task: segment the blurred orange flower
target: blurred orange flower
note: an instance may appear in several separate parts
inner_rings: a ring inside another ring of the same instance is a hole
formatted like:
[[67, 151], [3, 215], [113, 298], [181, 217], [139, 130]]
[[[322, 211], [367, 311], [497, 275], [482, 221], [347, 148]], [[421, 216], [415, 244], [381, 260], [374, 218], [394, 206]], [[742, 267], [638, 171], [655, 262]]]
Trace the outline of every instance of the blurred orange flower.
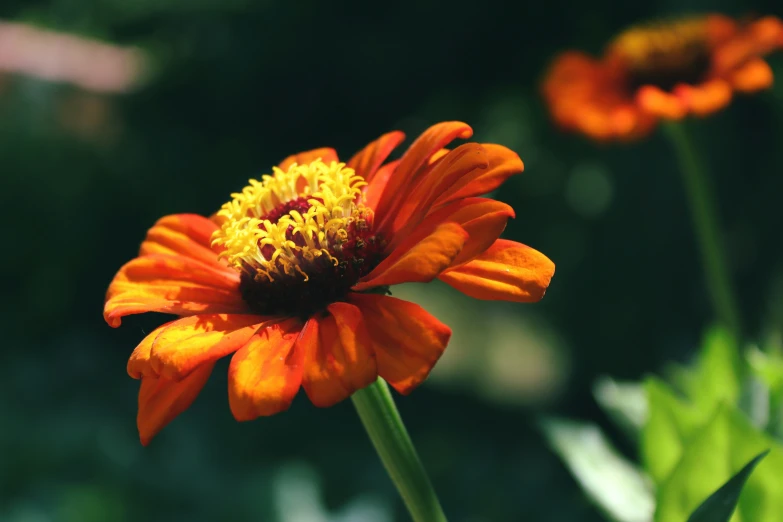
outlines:
[[630, 28], [618, 36], [609, 44], [601, 58], [597, 59], [578, 51], [570, 51], [562, 54], [554, 61], [543, 82], [542, 90], [554, 120], [563, 129], [581, 132], [596, 140], [629, 139], [643, 137], [652, 131], [659, 120], [679, 120], [687, 115], [706, 116], [728, 105], [734, 92], [753, 92], [770, 87], [773, 81], [772, 69], [761, 57], [783, 46], [783, 23], [776, 17], [766, 17], [749, 23], [739, 22], [721, 15], [714, 14], [694, 18]]
[[342, 164], [333, 148], [322, 148], [288, 157], [269, 175], [248, 185], [211, 218], [188, 214], [165, 216], [150, 229], [137, 257], [121, 268], [108, 289], [103, 317], [113, 327], [119, 326], [123, 316], [146, 312], [160, 312], [182, 316], [150, 333], [132, 353], [127, 372], [141, 381], [137, 422], [142, 443], [146, 445], [157, 432], [192, 403], [210, 375], [216, 360], [233, 353], [229, 369], [229, 405], [236, 420], [244, 421], [286, 410], [301, 386], [315, 406], [331, 406], [381, 377], [402, 394], [409, 393], [425, 379], [448, 343], [452, 331], [419, 306], [387, 295], [389, 286], [407, 282], [428, 282], [437, 278], [468, 295], [479, 299], [533, 302], [542, 299], [555, 269], [548, 257], [527, 246], [498, 238], [514, 212], [509, 205], [479, 196], [497, 188], [506, 178], [523, 170], [523, 163], [513, 151], [495, 144], [466, 143], [452, 150], [443, 149], [456, 138], [470, 138], [473, 130], [462, 122], [445, 122], [427, 129], [398, 161], [385, 161], [405, 137], [400, 131], [385, 134]]

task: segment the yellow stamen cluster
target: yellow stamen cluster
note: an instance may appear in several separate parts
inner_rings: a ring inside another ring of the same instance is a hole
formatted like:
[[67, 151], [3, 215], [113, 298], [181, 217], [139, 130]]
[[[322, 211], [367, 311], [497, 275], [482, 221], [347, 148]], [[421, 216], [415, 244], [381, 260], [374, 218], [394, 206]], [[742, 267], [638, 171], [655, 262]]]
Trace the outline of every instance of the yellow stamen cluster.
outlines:
[[[366, 185], [364, 179], [343, 163], [333, 162], [327, 164], [319, 159], [306, 165], [293, 164], [286, 172], [276, 166], [272, 175], [263, 175], [261, 181], [251, 179], [242, 192], [232, 194], [232, 201], [225, 204], [217, 214], [225, 219], [222, 227], [213, 234], [213, 245], [222, 245], [225, 249], [220, 255], [239, 270], [255, 269], [256, 274], [273, 281], [278, 274], [294, 275], [298, 273], [306, 280], [308, 274], [299, 266], [304, 262], [325, 255], [334, 263], [338, 261], [332, 254], [340, 251], [340, 247], [347, 237], [349, 224], [365, 219], [369, 211], [359, 203], [360, 187]], [[303, 203], [298, 205], [279, 216], [280, 209], [298, 200]]]
[[649, 24], [631, 28], [620, 34], [611, 45], [611, 51], [622, 58], [630, 69], [642, 73], [655, 73], [678, 72], [692, 68], [702, 66], [701, 62], [707, 58], [709, 40], [708, 27], [705, 17], [686, 19]]

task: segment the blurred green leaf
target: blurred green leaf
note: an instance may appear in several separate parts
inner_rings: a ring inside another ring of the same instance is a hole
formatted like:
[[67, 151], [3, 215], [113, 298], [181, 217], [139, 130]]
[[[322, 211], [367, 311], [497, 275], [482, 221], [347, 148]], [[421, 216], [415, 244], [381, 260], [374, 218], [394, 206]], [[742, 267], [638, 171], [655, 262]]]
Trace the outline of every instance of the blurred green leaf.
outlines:
[[736, 508], [742, 490], [749, 477], [756, 466], [769, 452], [768, 450], [756, 456], [738, 472], [727, 482], [705, 500], [691, 515], [688, 519], [688, 522], [728, 522]]
[[690, 388], [687, 392], [688, 396], [696, 407], [711, 413], [717, 405], [724, 401], [731, 404], [735, 404], [739, 397], [741, 385], [741, 360], [737, 341], [729, 331], [720, 327], [713, 327], [707, 331], [703, 339], [698, 362]]
[[755, 347], [749, 349], [746, 353], [747, 360], [755, 376], [762, 380], [767, 386], [772, 394], [779, 393], [783, 388], [783, 353], [776, 349], [772, 349], [763, 351]]
[[631, 382], [619, 382], [609, 377], [604, 376], [595, 383], [593, 390], [596, 400], [624, 431], [634, 440], [638, 438], [648, 416], [648, 402], [644, 387], [641, 383]]
[[645, 383], [649, 407], [649, 416], [641, 436], [641, 460], [646, 470], [657, 485], [663, 483], [681, 459], [687, 441], [705, 420], [705, 413], [677, 397], [672, 389], [665, 383], [655, 378], [649, 378]]
[[682, 458], [666, 482], [658, 488], [655, 522], [672, 522], [686, 519], [706, 497], [731, 478], [734, 472], [764, 450], [770, 449], [769, 455], [750, 477], [741, 494], [736, 512], [732, 518], [731, 522], [778, 522], [783, 511], [783, 476], [779, 473], [783, 466], [783, 450], [769, 437], [754, 428], [747, 418], [732, 406], [721, 406], [712, 419], [696, 432], [686, 446]]
[[540, 424], [551, 447], [563, 459], [586, 493], [608, 517], [617, 522], [651, 522], [654, 510], [654, 500], [651, 486], [642, 473], [617, 452], [596, 425], [558, 419], [547, 419]]

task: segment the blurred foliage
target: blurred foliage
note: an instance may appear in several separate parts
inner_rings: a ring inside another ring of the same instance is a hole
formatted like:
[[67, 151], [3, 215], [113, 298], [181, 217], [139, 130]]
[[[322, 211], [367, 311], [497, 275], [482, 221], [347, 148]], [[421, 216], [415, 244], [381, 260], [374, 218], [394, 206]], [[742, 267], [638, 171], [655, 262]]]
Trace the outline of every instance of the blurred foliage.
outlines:
[[[134, 427], [136, 384], [124, 372], [132, 347], [164, 318], [135, 316], [113, 331], [100, 318], [104, 291], [114, 272], [135, 254], [146, 229], [161, 215], [179, 212], [211, 213], [245, 182], [292, 152], [329, 144], [346, 157], [383, 132], [399, 127], [411, 137], [438, 120], [462, 119], [474, 125], [476, 140], [500, 142], [521, 153], [527, 173], [510, 181], [494, 195], [518, 210], [505, 235], [543, 251], [557, 263], [557, 274], [545, 300], [534, 306], [473, 302], [440, 285], [395, 289], [395, 295], [415, 299], [455, 328], [454, 341], [428, 384], [398, 404], [452, 521], [596, 521], [602, 519], [531, 424], [532, 414], [543, 412], [582, 418], [616, 432], [587, 390], [600, 374], [628, 382], [673, 360], [688, 363], [710, 313], [678, 178], [666, 144], [657, 138], [633, 145], [599, 146], [552, 129], [537, 93], [537, 83], [552, 55], [571, 46], [596, 52], [618, 29], [641, 20], [710, 8], [733, 14], [781, 12], [777, 1], [659, 2], [634, 3], [554, 1], [534, 3], [406, 2], [393, 4], [220, 0], [3, 0], [0, 17], [143, 50], [149, 74], [134, 93], [117, 96], [0, 72], [0, 204], [5, 230], [0, 398], [0, 519], [4, 522], [405, 520], [404, 510], [348, 403], [320, 411], [300, 397], [286, 414], [245, 424], [234, 423], [226, 404], [225, 362], [220, 365], [196, 404], [143, 450]], [[783, 88], [737, 101], [719, 116], [693, 124], [718, 188], [734, 274], [749, 332], [763, 341], [783, 323], [783, 247], [775, 214], [783, 187], [777, 146], [783, 138]], [[750, 444], [731, 456], [731, 468], [691, 498], [714, 490], [752, 456], [758, 445]], [[647, 405], [617, 406], [632, 427]], [[769, 455], [752, 475], [762, 481], [775, 456]], [[619, 456], [633, 454], [632, 439], [621, 439]], [[774, 379], [778, 370], [768, 366], [763, 379]], [[783, 63], [778, 57], [772, 65], [781, 76]], [[779, 386], [768, 401], [781, 401]]]
[[[774, 437], [780, 429], [766, 419], [780, 419], [780, 402], [767, 400], [778, 391], [757, 381], [783, 371], [783, 361], [773, 359], [757, 349], [747, 351], [750, 371], [746, 373], [736, 341], [722, 329], [714, 328], [705, 336], [696, 365], [677, 368], [677, 387], [655, 377], [647, 377], [642, 395], [634, 395], [634, 399], [645, 404], [634, 409], [645, 411], [643, 423], [633, 425], [639, 430], [639, 466], [623, 462], [623, 472], [619, 472], [615, 457], [607, 458], [614, 450], [609, 442], [604, 442], [605, 449], [599, 454], [587, 437], [564, 439], [570, 433], [567, 424], [549, 425], [545, 430], [555, 449], [564, 459], [589, 495], [618, 522], [657, 522], [710, 520], [774, 522], [783, 512], [783, 477], [778, 473], [783, 461], [783, 444]], [[634, 496], [642, 499], [628, 504], [628, 510], [620, 511], [614, 508], [618, 498], [632, 498], [628, 491], [636, 483], [644, 484], [648, 477], [651, 483]], [[581, 456], [588, 454], [595, 460], [593, 475], [580, 474]], [[594, 431], [593, 437], [604, 437], [597, 427], [587, 424], [581, 429]], [[763, 420], [752, 418], [761, 408], [767, 410]], [[626, 428], [631, 425], [620, 418], [620, 424]], [[765, 461], [754, 471], [764, 453]]]

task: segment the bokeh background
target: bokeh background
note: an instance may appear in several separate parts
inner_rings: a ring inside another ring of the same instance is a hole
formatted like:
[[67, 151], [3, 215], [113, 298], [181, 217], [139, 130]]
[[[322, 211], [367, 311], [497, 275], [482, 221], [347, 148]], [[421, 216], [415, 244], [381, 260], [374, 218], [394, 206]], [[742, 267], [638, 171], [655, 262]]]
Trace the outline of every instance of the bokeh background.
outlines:
[[[245, 424], [234, 423], [227, 406], [225, 360], [192, 408], [165, 429], [147, 449], [140, 446], [135, 429], [137, 383], [125, 375], [126, 358], [143, 335], [162, 321], [160, 316], [131, 316], [115, 331], [102, 321], [103, 294], [117, 267], [134, 256], [147, 228], [161, 215], [182, 212], [211, 213], [251, 177], [259, 176], [289, 153], [329, 145], [347, 157], [383, 132], [400, 128], [411, 138], [434, 122], [457, 119], [473, 124], [476, 140], [503, 143], [520, 153], [527, 171], [508, 182], [494, 195], [518, 209], [504, 236], [541, 249], [555, 261], [558, 270], [545, 300], [533, 306], [475, 302], [440, 284], [397, 288], [394, 295], [418, 301], [455, 330], [453, 341], [428, 383], [397, 402], [451, 521], [593, 521], [602, 520], [540, 434], [535, 422], [545, 414], [595, 420], [614, 433], [594, 403], [590, 388], [601, 374], [630, 379], [661, 370], [669, 360], [688, 361], [711, 318], [686, 205], [672, 153], [660, 136], [636, 144], [600, 146], [553, 130], [536, 88], [552, 55], [573, 46], [597, 53], [613, 34], [630, 23], [682, 13], [714, 10], [738, 16], [783, 13], [777, 1], [593, 2], [418, 1], [397, 3], [242, 0], [3, 0], [0, 6], [0, 208], [3, 224], [0, 377], [0, 522], [403, 521], [406, 514], [348, 401], [326, 411], [312, 407], [302, 394], [287, 413]], [[718, 194], [734, 278], [751, 340], [773, 335], [783, 322], [783, 243], [781, 233], [783, 86], [739, 100], [717, 116], [689, 125], [709, 163]], [[783, 77], [783, 55], [770, 59], [778, 78]]]

